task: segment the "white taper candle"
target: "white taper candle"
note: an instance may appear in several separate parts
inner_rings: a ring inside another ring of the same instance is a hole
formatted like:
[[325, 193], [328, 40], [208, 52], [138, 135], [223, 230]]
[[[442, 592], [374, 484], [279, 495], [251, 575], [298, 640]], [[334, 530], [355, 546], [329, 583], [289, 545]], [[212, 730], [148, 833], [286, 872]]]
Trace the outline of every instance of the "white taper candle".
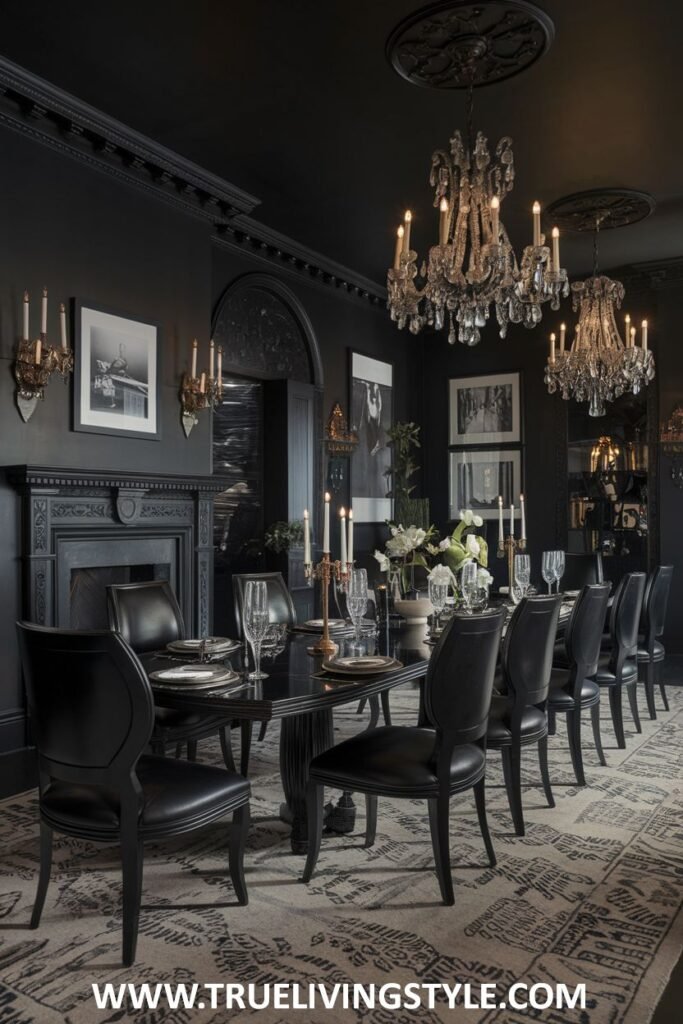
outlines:
[[330, 515], [330, 494], [326, 492], [324, 496], [323, 548], [323, 553], [330, 554]]

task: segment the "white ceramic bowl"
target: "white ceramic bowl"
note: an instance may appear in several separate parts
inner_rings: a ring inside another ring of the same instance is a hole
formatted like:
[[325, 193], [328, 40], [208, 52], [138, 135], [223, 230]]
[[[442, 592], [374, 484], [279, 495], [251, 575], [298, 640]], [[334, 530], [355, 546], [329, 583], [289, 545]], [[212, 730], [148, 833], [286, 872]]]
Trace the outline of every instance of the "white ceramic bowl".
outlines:
[[406, 599], [394, 600], [394, 608], [409, 625], [425, 624], [429, 615], [433, 614], [433, 607], [429, 599], [419, 598], [414, 600]]

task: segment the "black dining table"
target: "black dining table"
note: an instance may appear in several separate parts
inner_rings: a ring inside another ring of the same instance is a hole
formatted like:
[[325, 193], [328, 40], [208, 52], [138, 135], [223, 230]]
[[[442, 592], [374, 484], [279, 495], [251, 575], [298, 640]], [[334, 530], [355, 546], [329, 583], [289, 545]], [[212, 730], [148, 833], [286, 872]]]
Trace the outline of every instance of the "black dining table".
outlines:
[[[280, 768], [286, 803], [281, 816], [291, 822], [291, 843], [293, 852], [305, 854], [307, 844], [306, 788], [310, 760], [333, 745], [333, 708], [366, 698], [370, 704], [369, 729], [377, 724], [379, 713], [379, 694], [402, 684], [424, 680], [431, 648], [426, 642], [426, 626], [416, 626], [397, 630], [380, 628], [375, 636], [367, 637], [369, 653], [389, 654], [402, 663], [400, 668], [374, 675], [341, 677], [324, 671], [321, 658], [308, 653], [308, 648], [317, 641], [313, 635], [290, 631], [282, 651], [272, 659], [264, 658], [261, 667], [268, 677], [257, 682], [246, 678], [243, 646], [225, 658], [225, 663], [240, 674], [240, 679], [227, 683], [224, 690], [170, 690], [151, 679], [155, 702], [160, 706], [206, 715], [263, 722], [281, 720], [280, 743]], [[350, 794], [344, 794], [340, 801], [337, 831], [352, 831], [356, 811]], [[179, 656], [158, 652], [141, 657], [147, 674], [176, 665]], [[344, 655], [347, 638], [334, 638]]]

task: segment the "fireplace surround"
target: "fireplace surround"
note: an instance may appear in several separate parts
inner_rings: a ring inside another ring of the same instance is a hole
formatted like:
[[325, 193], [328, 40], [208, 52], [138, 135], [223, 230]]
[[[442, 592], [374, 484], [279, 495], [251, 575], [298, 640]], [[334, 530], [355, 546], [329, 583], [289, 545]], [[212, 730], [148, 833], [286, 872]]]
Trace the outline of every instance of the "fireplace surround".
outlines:
[[[90, 588], [103, 587], [113, 578], [166, 578], [173, 584], [188, 630], [199, 636], [211, 633], [213, 567], [212, 508], [214, 495], [225, 488], [225, 482], [213, 477], [188, 478], [165, 475], [61, 469], [15, 465], [6, 469], [7, 479], [22, 496], [23, 616], [31, 622], [63, 628], [83, 625], [83, 601], [77, 611], [72, 605], [72, 598], [86, 579]], [[103, 594], [93, 592], [96, 609], [90, 625], [100, 625]]]

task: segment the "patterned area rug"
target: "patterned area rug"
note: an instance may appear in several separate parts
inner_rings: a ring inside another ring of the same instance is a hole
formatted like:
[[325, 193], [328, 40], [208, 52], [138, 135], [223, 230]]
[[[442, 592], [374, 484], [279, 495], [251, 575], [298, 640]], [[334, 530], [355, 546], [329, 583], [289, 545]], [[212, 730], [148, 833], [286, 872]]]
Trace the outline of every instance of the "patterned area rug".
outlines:
[[[617, 751], [606, 707], [603, 711], [603, 735], [609, 768], [601, 768], [586, 736], [586, 789], [574, 786], [563, 723], [550, 743], [550, 763], [557, 808], [545, 807], [533, 751], [522, 756], [527, 836], [518, 839], [512, 832], [498, 755], [491, 753], [487, 806], [499, 866], [487, 868], [471, 796], [458, 797], [452, 803], [451, 840], [456, 906], [442, 907], [433, 866], [425, 808], [420, 802], [380, 800], [377, 845], [363, 849], [363, 803], [360, 799], [356, 835], [325, 837], [316, 875], [308, 887], [298, 882], [304, 860], [290, 853], [287, 827], [279, 821], [278, 727], [271, 725], [264, 743], [253, 743], [253, 822], [246, 860], [250, 905], [239, 908], [224, 873], [226, 829], [222, 823], [167, 844], [148, 846], [137, 965], [129, 971], [120, 967], [120, 880], [117, 850], [57, 836], [52, 880], [40, 930], [27, 930], [37, 873], [38, 854], [35, 792], [0, 803], [0, 1020], [5, 1024], [88, 1024], [133, 1019], [144, 1024], [254, 1020], [264, 1024], [277, 1021], [452, 1022], [510, 1024], [527, 1019], [588, 1024], [646, 1024], [683, 946], [680, 881], [683, 874], [682, 690], [669, 689], [672, 711], [644, 721], [642, 737], [629, 731], [626, 751]], [[354, 982], [361, 983], [496, 982], [503, 989], [513, 982], [586, 983], [588, 997], [586, 1010], [513, 1011], [464, 1009], [302, 1011], [96, 1010], [90, 983], [144, 982]], [[418, 695], [407, 687], [391, 695], [396, 722], [414, 723]], [[335, 716], [335, 730], [340, 738], [359, 730], [368, 719], [349, 705]], [[199, 756], [220, 763], [218, 749], [205, 742]]]

